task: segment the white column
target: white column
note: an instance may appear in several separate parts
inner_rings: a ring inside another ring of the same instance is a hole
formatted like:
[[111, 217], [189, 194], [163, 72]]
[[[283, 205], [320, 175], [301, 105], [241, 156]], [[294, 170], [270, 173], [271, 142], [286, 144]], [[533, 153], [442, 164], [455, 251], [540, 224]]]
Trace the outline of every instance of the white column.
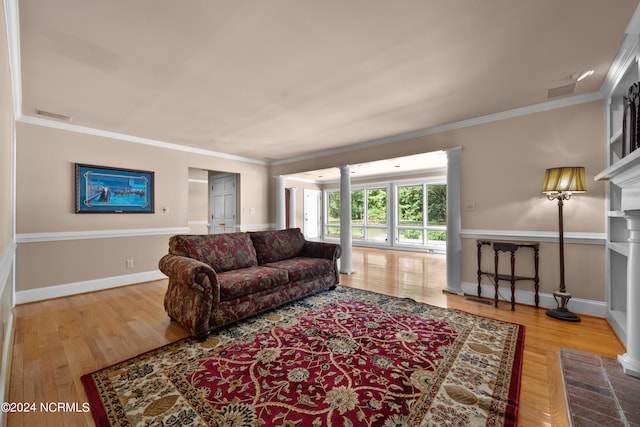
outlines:
[[457, 147], [446, 151], [447, 155], [447, 187], [446, 198], [447, 223], [446, 258], [446, 291], [457, 294], [462, 295], [462, 252], [461, 239], [459, 234], [461, 229], [461, 214], [460, 209], [461, 205], [460, 190], [460, 169], [459, 158], [462, 147]]
[[276, 229], [281, 230], [286, 228], [286, 204], [285, 177], [281, 175], [276, 176]]
[[340, 167], [340, 242], [342, 251], [340, 259], [340, 273], [347, 274], [355, 273], [352, 266], [352, 232], [351, 228], [352, 224], [351, 217], [351, 193], [350, 170], [350, 166], [346, 165]]
[[626, 211], [625, 214], [629, 236], [628, 240], [629, 244], [629, 250], [627, 262], [627, 340], [626, 344], [627, 352], [623, 355], [618, 356], [618, 360], [622, 367], [625, 373], [636, 377], [640, 377], [640, 211]]
[[296, 198], [297, 188], [291, 187], [289, 190], [289, 228], [296, 228], [296, 205], [297, 201]]

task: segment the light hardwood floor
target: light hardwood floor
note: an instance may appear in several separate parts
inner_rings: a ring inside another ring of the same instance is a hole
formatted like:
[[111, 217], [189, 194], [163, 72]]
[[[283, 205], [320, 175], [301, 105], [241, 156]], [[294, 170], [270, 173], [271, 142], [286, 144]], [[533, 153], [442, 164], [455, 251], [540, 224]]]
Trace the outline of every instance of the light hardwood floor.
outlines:
[[[80, 376], [182, 338], [187, 335], [176, 323], [170, 322], [162, 307], [166, 279], [103, 291], [17, 306], [9, 402], [37, 404], [54, 402], [79, 403], [80, 410], [86, 399]], [[562, 345], [608, 357], [615, 357], [625, 351], [605, 320], [583, 315], [581, 323], [568, 323], [549, 318], [543, 309], [520, 305], [512, 312], [508, 303], [502, 302], [497, 310], [492, 306], [470, 301], [464, 297], [443, 293], [445, 278], [445, 256], [365, 249], [354, 249], [353, 264], [356, 274], [341, 277], [342, 284], [395, 296], [408, 297], [427, 303], [521, 324], [526, 327], [523, 371], [520, 399], [519, 426], [567, 425], [563, 400], [562, 381], [558, 376], [558, 352]], [[38, 410], [34, 413], [9, 413], [8, 426], [90, 426], [94, 424], [89, 413], [44, 413]]]

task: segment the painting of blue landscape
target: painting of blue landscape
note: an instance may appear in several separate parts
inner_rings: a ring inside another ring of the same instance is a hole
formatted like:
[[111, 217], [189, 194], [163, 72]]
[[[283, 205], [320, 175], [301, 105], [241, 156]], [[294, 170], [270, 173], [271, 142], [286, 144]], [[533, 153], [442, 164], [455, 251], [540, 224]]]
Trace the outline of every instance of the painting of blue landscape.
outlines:
[[154, 213], [153, 195], [154, 172], [79, 164], [75, 164], [76, 178], [76, 213]]

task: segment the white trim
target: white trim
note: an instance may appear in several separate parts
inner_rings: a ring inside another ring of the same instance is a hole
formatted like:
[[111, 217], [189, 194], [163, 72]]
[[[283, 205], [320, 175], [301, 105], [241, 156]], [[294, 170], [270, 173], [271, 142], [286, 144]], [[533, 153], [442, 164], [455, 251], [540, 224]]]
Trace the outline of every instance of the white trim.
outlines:
[[194, 183], [207, 184], [210, 182], [206, 179], [201, 179], [193, 178], [189, 178], [188, 181], [190, 183]]
[[101, 238], [129, 237], [158, 235], [170, 235], [188, 233], [189, 227], [172, 227], [170, 228], [127, 229], [117, 230], [98, 230], [82, 231], [31, 233], [21, 233], [16, 235], [16, 243], [22, 243], [45, 242], [71, 240], [96, 239]]
[[[569, 303], [569, 309], [574, 312], [582, 314], [594, 316], [602, 318], [606, 318], [606, 303], [603, 301], [590, 300], [572, 297]], [[516, 289], [515, 294], [516, 303], [532, 306], [535, 306], [535, 291]], [[557, 304], [552, 294], [543, 293], [539, 293], [539, 307], [550, 309], [556, 308]], [[510, 304], [511, 292], [510, 287], [499, 287], [499, 297], [500, 305]], [[463, 282], [462, 289], [465, 295], [477, 297], [477, 283]], [[490, 284], [481, 284], [482, 293], [482, 297], [493, 299], [495, 292], [494, 286]]]
[[[8, 401], [9, 396], [9, 392], [13, 354], [15, 329], [14, 325], [15, 321], [13, 310], [9, 315], [8, 321], [4, 328], [7, 332], [4, 338], [4, 342], [2, 350], [2, 359], [4, 362], [1, 368], [0, 379], [0, 396], [3, 396], [4, 402]], [[0, 425], [5, 425], [6, 419], [6, 413], [3, 413], [0, 419]]]
[[[483, 238], [492, 239], [515, 240], [531, 240], [549, 242], [556, 242], [560, 239], [558, 232], [537, 231], [517, 230], [492, 230], [470, 229], [462, 229], [459, 234], [464, 238]], [[605, 245], [607, 238], [606, 233], [574, 232], [564, 232], [564, 239], [566, 243], [590, 244]]]
[[292, 181], [305, 183], [309, 183], [318, 185], [323, 183], [323, 181], [313, 180], [315, 179], [307, 179], [301, 178], [285, 175], [287, 181]]
[[[15, 330], [14, 325], [15, 320], [13, 307], [15, 306], [14, 299], [15, 268], [13, 268], [15, 260], [16, 244], [12, 241], [6, 248], [0, 260], [0, 295], [4, 294], [7, 285], [11, 291], [10, 301], [11, 307], [8, 313], [8, 318], [6, 323], [0, 333], [4, 334], [2, 352], [0, 359], [2, 366], [0, 366], [0, 396], [4, 401], [8, 401], [10, 377], [12, 363], [13, 347], [13, 342]], [[5, 421], [3, 413], [0, 417], [0, 426]]]
[[68, 131], [109, 138], [162, 148], [225, 159], [268, 166], [268, 162], [255, 159], [208, 150], [172, 143], [165, 142], [146, 138], [98, 129], [81, 126], [40, 118], [30, 116], [20, 115], [17, 119], [18, 122]]
[[[602, 86], [601, 87], [600, 92], [603, 96], [603, 98], [610, 97], [614, 89], [620, 82], [631, 65], [636, 59], [636, 51], [638, 44], [638, 35], [637, 34], [627, 34], [623, 40], [616, 56], [609, 69]], [[632, 21], [637, 18], [635, 13]], [[636, 11], [640, 10], [640, 6]]]
[[274, 166], [292, 163], [356, 150], [369, 148], [389, 143], [458, 129], [531, 114], [576, 105], [604, 99], [600, 92], [593, 92], [584, 94], [546, 102], [505, 111], [433, 127], [363, 142], [344, 147], [327, 150], [307, 155], [281, 160], [271, 162], [270, 165]]
[[14, 261], [14, 257], [16, 250], [16, 244], [12, 242], [7, 245], [4, 253], [0, 259], [0, 290], [7, 280], [11, 271]]
[[62, 297], [84, 293], [97, 291], [156, 280], [166, 279], [166, 276], [158, 270], [151, 271], [91, 280], [60, 285], [48, 286], [36, 289], [25, 290], [16, 292], [16, 303], [20, 304]]
[[272, 230], [276, 229], [276, 224], [272, 223], [267, 223], [265, 224], [239, 224], [235, 227], [240, 231], [253, 231]]

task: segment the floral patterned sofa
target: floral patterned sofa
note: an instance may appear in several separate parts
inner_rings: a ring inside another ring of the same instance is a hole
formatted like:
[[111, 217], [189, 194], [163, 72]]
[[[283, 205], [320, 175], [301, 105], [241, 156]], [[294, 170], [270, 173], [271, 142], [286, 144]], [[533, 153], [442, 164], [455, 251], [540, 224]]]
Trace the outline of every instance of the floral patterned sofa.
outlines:
[[170, 278], [164, 301], [165, 310], [171, 318], [177, 321], [194, 336], [204, 339], [213, 329], [305, 296], [334, 287], [339, 283], [337, 260], [342, 252], [338, 244], [306, 241], [299, 228], [274, 231], [243, 232], [209, 235], [175, 235], [169, 239], [169, 253], [160, 259], [159, 269]]

